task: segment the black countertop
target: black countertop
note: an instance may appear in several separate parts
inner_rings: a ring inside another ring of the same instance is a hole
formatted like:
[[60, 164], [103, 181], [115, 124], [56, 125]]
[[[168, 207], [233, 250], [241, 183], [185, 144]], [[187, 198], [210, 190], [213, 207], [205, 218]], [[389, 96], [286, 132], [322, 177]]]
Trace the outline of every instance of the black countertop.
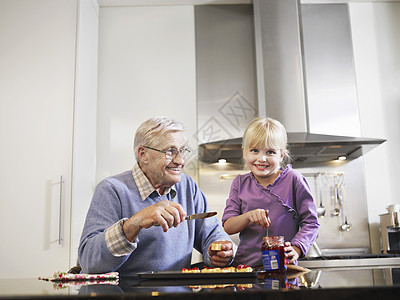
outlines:
[[142, 279], [137, 276], [123, 277], [117, 282], [110, 281], [105, 284], [95, 284], [72, 282], [67, 285], [35, 279], [0, 279], [0, 299], [58, 299], [62, 298], [91, 299], [95, 297], [105, 299], [154, 299], [155, 295], [159, 299], [185, 299], [189, 296], [193, 299], [248, 299], [249, 295], [253, 299], [309, 299], [316, 297], [326, 299], [377, 299], [381, 300], [400, 299], [400, 266], [375, 266], [373, 267], [354, 267], [313, 269], [306, 274], [291, 273], [289, 277], [263, 276], [245, 278], [217, 279]]

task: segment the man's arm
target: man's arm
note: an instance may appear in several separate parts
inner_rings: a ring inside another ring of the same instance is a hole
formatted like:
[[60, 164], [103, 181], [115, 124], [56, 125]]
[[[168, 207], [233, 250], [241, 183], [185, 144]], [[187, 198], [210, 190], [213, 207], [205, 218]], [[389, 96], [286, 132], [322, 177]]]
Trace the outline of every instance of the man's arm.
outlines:
[[[123, 222], [121, 208], [116, 189], [112, 187], [110, 183], [104, 180], [96, 187], [91, 204], [88, 211], [79, 246], [79, 263], [84, 273], [103, 273], [117, 270], [127, 259], [129, 254], [136, 249], [136, 243], [131, 243], [123, 236], [117, 237], [122, 231]], [[119, 242], [118, 249], [124, 245], [125, 250], [116, 255], [115, 250]]]

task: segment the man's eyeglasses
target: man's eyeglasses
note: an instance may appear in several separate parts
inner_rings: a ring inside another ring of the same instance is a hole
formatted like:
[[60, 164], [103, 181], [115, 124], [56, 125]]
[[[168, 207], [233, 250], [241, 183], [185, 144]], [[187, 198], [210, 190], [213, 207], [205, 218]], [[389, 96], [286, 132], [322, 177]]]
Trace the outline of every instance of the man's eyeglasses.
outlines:
[[178, 150], [176, 148], [172, 148], [165, 150], [166, 151], [161, 150], [146, 146], [143, 146], [144, 148], [152, 150], [157, 151], [164, 154], [167, 159], [170, 160], [174, 159], [177, 155], [179, 153], [183, 159], [184, 157], [190, 153], [190, 150], [187, 148], [182, 148]]

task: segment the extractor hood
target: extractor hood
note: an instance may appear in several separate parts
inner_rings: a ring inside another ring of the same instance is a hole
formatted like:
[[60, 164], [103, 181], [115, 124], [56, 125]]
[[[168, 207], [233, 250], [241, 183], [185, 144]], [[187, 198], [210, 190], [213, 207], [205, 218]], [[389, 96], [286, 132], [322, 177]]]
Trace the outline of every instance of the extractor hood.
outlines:
[[[299, 0], [253, 0], [254, 15], [257, 73], [258, 114], [279, 120], [285, 127], [288, 133], [288, 147], [294, 165], [319, 163], [335, 160], [339, 158], [354, 159], [386, 141], [382, 139], [357, 137], [361, 131], [360, 126], [349, 16], [347, 4], [324, 5], [301, 5]], [[242, 162], [241, 137], [204, 143], [199, 146], [199, 158], [205, 162], [216, 162], [220, 159], [225, 159], [229, 162]]]
[[[292, 163], [297, 166], [305, 164], [313, 164], [336, 160], [342, 157], [348, 159], [353, 159], [361, 156], [386, 140], [382, 139], [376, 139], [356, 137], [339, 136], [304, 133], [294, 133], [292, 132], [288, 134], [288, 149], [293, 159]], [[242, 138], [224, 140], [201, 144], [199, 148], [199, 155], [202, 161], [211, 163], [216, 162], [220, 159], [225, 159], [229, 162], [236, 163], [242, 163]]]

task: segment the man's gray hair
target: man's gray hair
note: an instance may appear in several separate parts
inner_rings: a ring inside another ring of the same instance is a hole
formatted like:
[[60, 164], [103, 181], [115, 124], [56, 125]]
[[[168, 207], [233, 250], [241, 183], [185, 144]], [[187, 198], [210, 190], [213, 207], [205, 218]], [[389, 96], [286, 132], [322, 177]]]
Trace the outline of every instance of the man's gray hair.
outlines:
[[159, 141], [163, 134], [170, 132], [181, 132], [185, 129], [182, 123], [177, 121], [172, 118], [162, 116], [158, 116], [147, 120], [140, 125], [135, 134], [134, 143], [134, 150], [136, 159], [138, 162], [138, 150], [140, 146], [157, 147], [160, 145]]

